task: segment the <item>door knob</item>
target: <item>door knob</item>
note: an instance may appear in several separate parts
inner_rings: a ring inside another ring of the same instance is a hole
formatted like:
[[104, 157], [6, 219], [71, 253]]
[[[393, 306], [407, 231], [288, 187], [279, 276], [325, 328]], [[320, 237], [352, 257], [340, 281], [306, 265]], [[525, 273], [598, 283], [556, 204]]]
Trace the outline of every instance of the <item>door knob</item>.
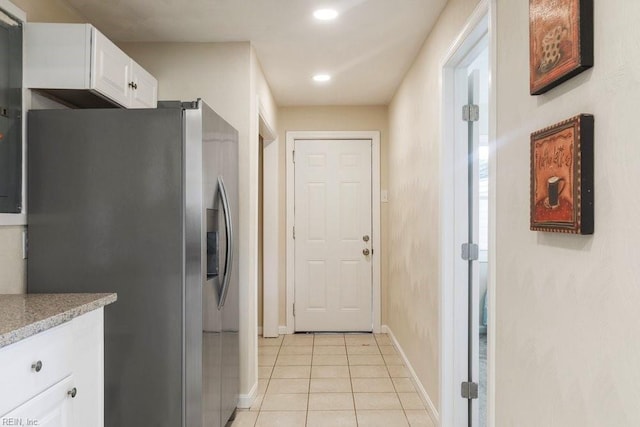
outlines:
[[366, 242], [368, 242], [370, 239], [369, 235], [364, 235], [363, 237], [363, 241]]
[[72, 389], [67, 392], [68, 396], [72, 397], [70, 398], [75, 398], [77, 394], [77, 390], [74, 386]]
[[362, 250], [364, 251], [362, 251], [365, 256], [368, 256], [370, 254], [370, 250], [366, 248], [364, 249]]

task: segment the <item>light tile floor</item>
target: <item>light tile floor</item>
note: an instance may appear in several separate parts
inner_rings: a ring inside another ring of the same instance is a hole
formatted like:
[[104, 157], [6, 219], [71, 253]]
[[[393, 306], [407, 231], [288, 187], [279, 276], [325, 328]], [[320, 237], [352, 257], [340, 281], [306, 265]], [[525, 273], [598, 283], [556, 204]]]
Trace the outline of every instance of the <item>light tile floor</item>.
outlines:
[[249, 410], [239, 410], [231, 427], [357, 427], [394, 427], [407, 426], [434, 427], [430, 418], [399, 355], [386, 334], [297, 334], [271, 339], [259, 338], [259, 387], [257, 399]]

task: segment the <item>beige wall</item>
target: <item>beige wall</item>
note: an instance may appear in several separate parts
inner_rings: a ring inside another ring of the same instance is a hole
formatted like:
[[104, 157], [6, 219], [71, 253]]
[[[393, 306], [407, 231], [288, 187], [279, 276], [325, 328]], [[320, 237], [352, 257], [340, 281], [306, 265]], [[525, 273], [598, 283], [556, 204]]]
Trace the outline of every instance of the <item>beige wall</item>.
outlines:
[[[498, 139], [497, 166], [497, 313], [496, 398], [498, 426], [637, 426], [640, 422], [640, 363], [640, 319], [638, 308], [640, 297], [640, 266], [636, 247], [640, 236], [638, 191], [635, 183], [640, 182], [637, 100], [640, 95], [640, 53], [638, 49], [640, 2], [624, 0], [595, 0], [595, 67], [542, 96], [532, 98], [528, 91], [528, 2], [498, 0], [497, 135]], [[579, 113], [593, 113], [595, 117], [595, 230], [594, 236], [577, 236], [529, 231], [529, 138], [531, 132], [573, 116]]]
[[88, 21], [79, 13], [62, 0], [11, 0], [12, 3], [27, 13], [27, 22], [43, 22], [76, 23], [84, 23]]
[[241, 315], [240, 321], [241, 395], [247, 396], [257, 382], [257, 254], [258, 204], [257, 190], [258, 180], [258, 98], [264, 106], [265, 115], [274, 127], [277, 113], [269, 89], [251, 45], [247, 42], [233, 43], [119, 43], [120, 47], [156, 77], [159, 81], [159, 98], [187, 100], [200, 97], [239, 131], [239, 182], [240, 200], [239, 259]]
[[23, 226], [0, 226], [0, 294], [26, 293], [26, 261], [22, 259], [22, 238]]
[[[0, 293], [26, 293], [26, 260], [22, 260], [22, 240], [23, 226], [0, 226]], [[12, 3], [24, 11], [27, 15], [27, 21], [32, 22], [85, 22], [84, 17], [72, 9], [61, 0], [13, 0]]]
[[26, 293], [26, 260], [23, 259], [23, 246], [22, 241], [25, 228], [23, 225], [8, 226], [4, 225], [0, 225], [0, 294], [7, 294]]
[[389, 277], [393, 279], [389, 287], [387, 324], [398, 340], [435, 407], [439, 407], [440, 400], [439, 383], [440, 362], [439, 357], [439, 294], [440, 256], [439, 238], [440, 204], [439, 196], [440, 180], [440, 86], [439, 82], [441, 62], [477, 4], [477, 0], [450, 0], [395, 95], [389, 108], [390, 137], [389, 154], [389, 225], [390, 240], [389, 249]]
[[[280, 144], [280, 231], [280, 281], [279, 285], [280, 295], [279, 301], [280, 319], [280, 325], [286, 325], [286, 195], [286, 131], [380, 131], [381, 137], [381, 190], [388, 189], [388, 158], [387, 154], [389, 142], [388, 117], [388, 110], [386, 106], [338, 106], [314, 107], [281, 107], [278, 111], [278, 132]], [[383, 325], [387, 318], [388, 267], [385, 261], [388, 257], [388, 242], [389, 238], [388, 223], [388, 208], [386, 203], [381, 203], [381, 317]]]

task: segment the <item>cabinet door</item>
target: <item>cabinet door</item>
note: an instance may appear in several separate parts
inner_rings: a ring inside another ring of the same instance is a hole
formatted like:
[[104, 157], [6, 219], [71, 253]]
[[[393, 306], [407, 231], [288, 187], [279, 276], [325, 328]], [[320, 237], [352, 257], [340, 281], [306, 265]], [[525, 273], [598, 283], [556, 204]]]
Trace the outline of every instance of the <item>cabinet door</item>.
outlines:
[[94, 28], [92, 28], [92, 63], [91, 88], [104, 95], [110, 98], [121, 105], [127, 107], [130, 105], [131, 62], [130, 58], [108, 39]]
[[69, 427], [73, 426], [73, 418], [72, 418], [74, 398], [72, 398], [70, 393], [73, 388], [73, 377], [69, 376], [26, 402], [12, 411], [2, 416], [3, 425], [7, 425], [49, 427]]
[[158, 82], [154, 77], [132, 60], [131, 64], [133, 88], [131, 92], [131, 103], [130, 108], [157, 108], [157, 94]]
[[73, 320], [72, 324], [73, 342], [73, 349], [72, 353], [74, 385], [80, 392], [75, 399], [74, 418], [76, 426], [104, 427], [104, 369], [103, 356], [104, 352], [103, 315], [103, 307], [85, 314]]

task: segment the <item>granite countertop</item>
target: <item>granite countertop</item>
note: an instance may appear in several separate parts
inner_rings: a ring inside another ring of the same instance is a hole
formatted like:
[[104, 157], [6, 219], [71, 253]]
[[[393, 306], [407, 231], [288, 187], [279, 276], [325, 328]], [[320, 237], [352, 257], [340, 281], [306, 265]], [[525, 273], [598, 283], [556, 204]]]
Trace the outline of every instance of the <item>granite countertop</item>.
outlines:
[[66, 322], [85, 313], [115, 302], [117, 298], [116, 293], [70, 293], [68, 294], [18, 294], [14, 295], [0, 294], [0, 348], [1, 348]]

